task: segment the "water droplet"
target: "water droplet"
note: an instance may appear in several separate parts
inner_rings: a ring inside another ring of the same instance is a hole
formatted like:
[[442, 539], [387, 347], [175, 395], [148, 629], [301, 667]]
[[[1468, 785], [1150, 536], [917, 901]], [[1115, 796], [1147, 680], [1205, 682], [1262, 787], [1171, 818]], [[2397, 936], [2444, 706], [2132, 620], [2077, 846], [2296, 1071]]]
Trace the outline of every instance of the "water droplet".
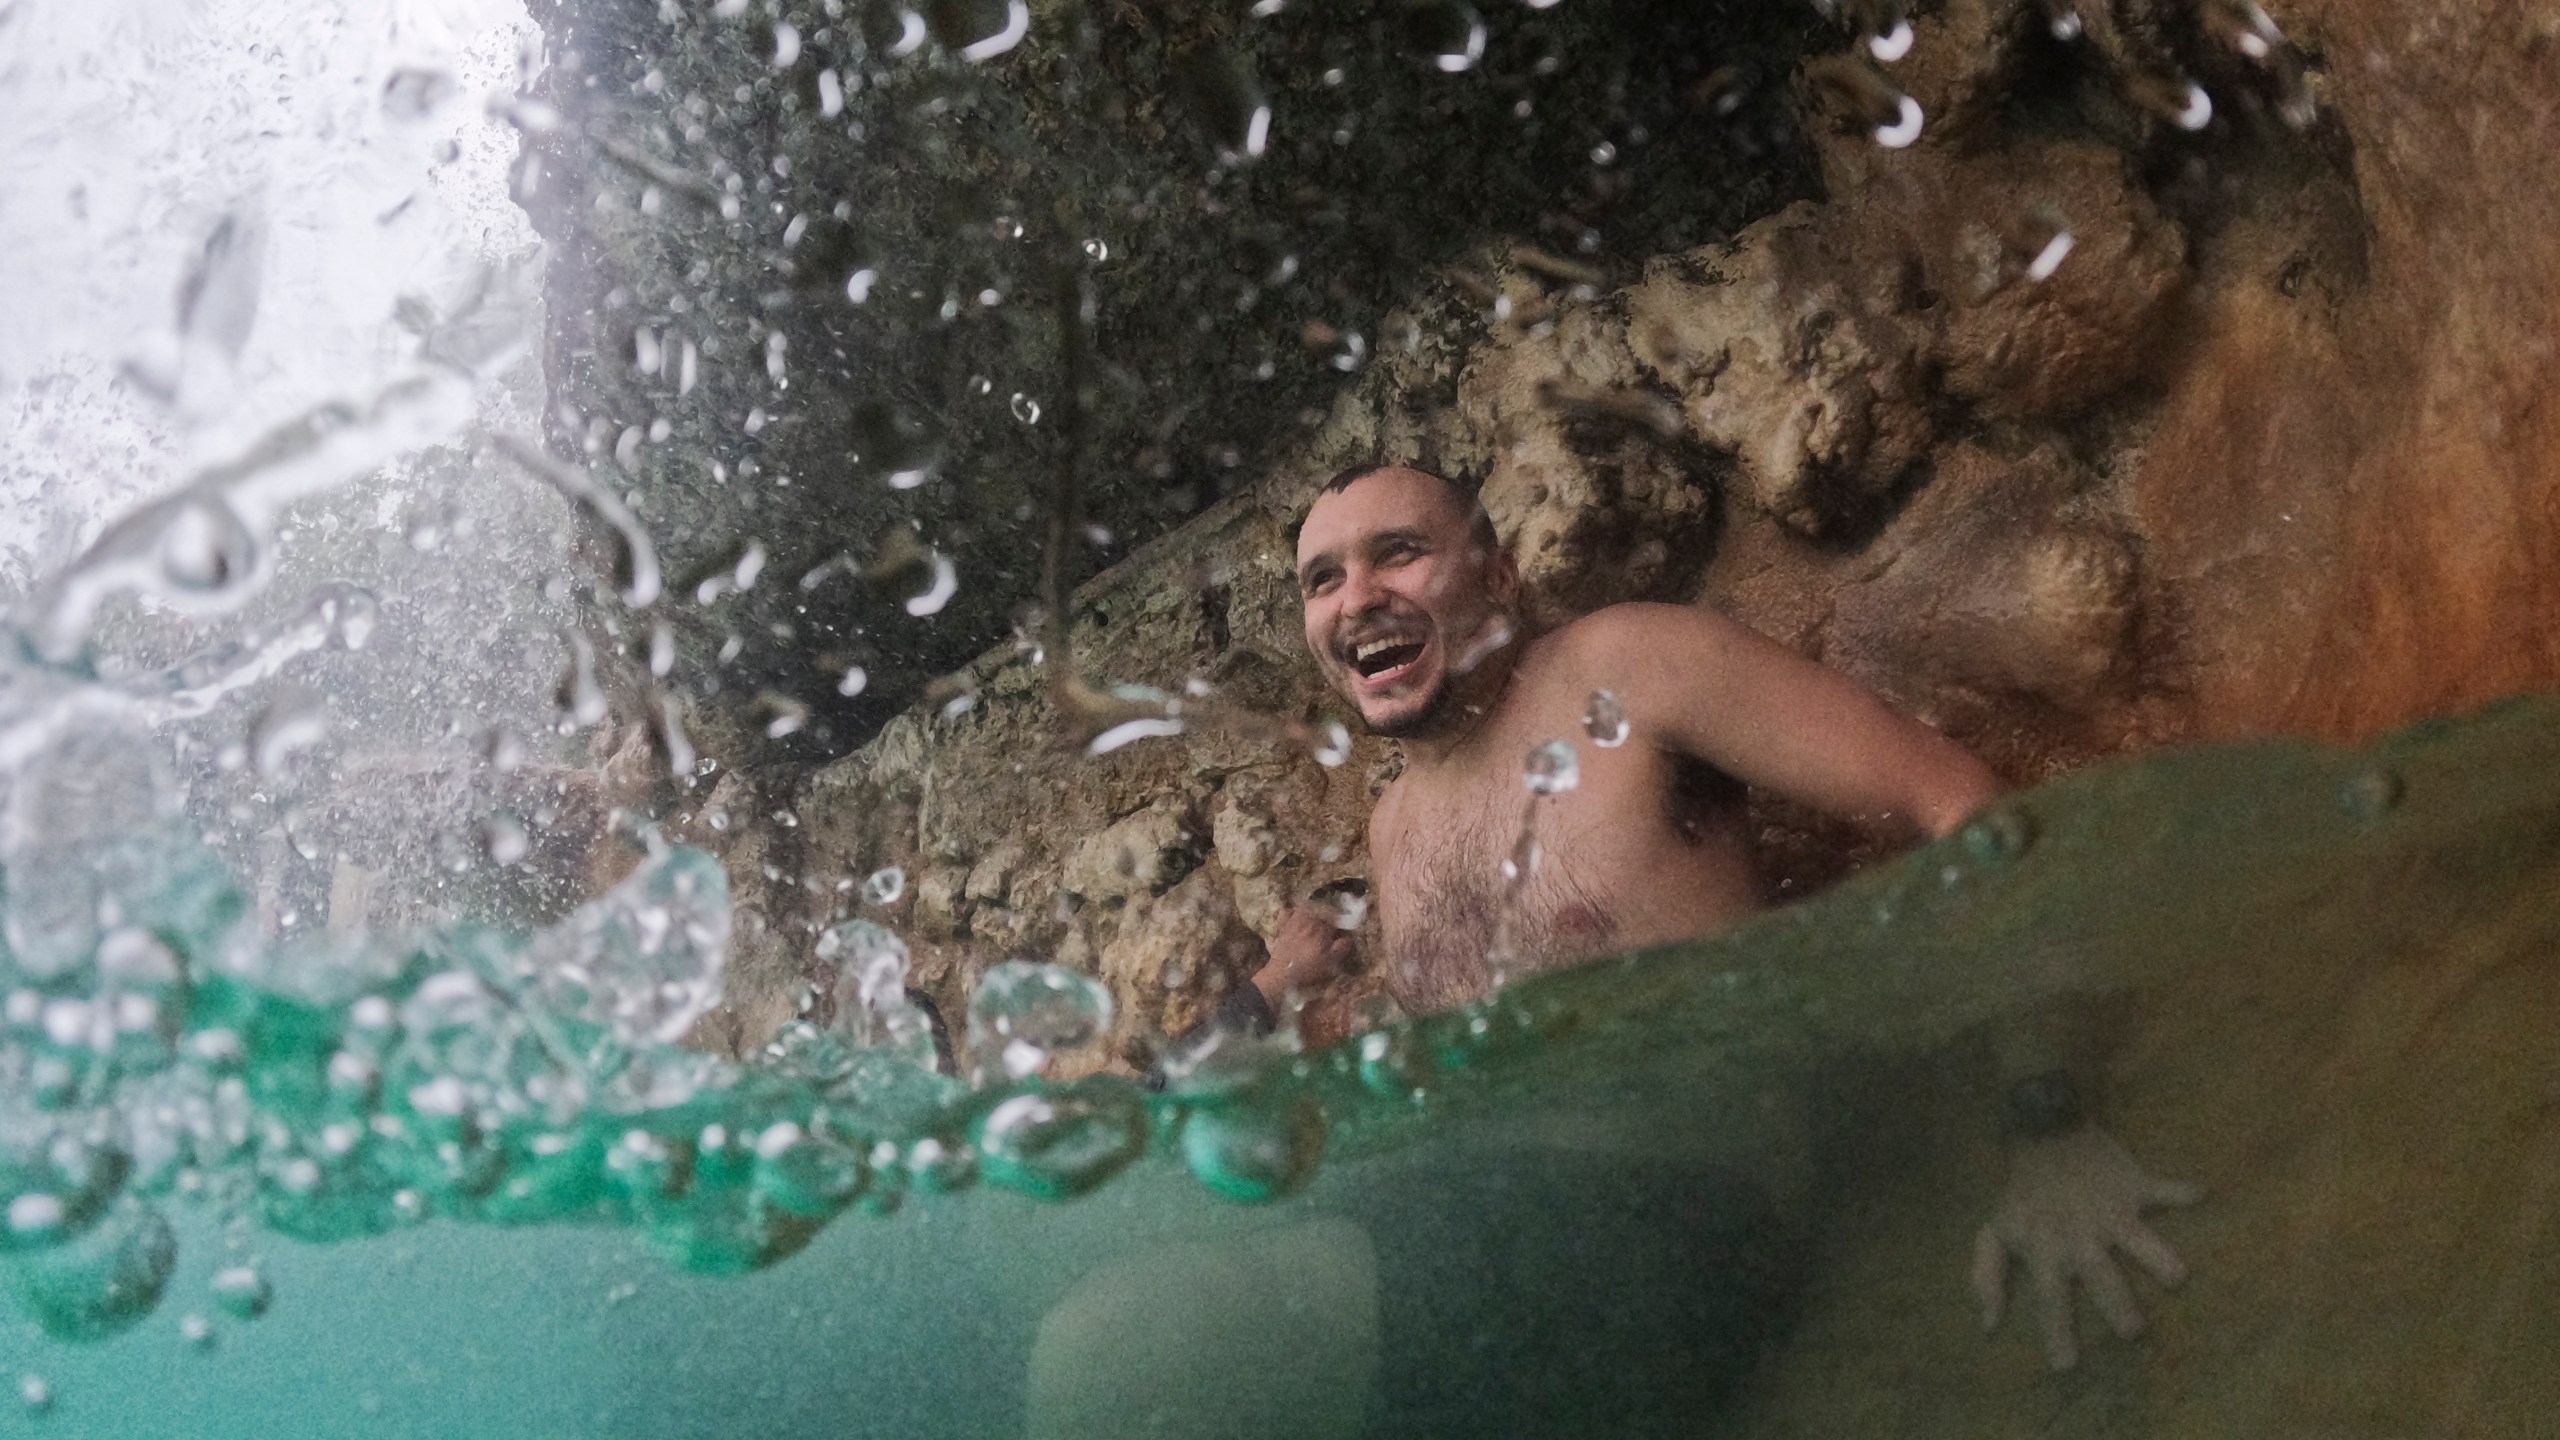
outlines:
[[194, 1349], [211, 1349], [215, 1336], [211, 1321], [201, 1314], [189, 1313], [179, 1318], [178, 1331], [183, 1343]]
[[54, 1400], [54, 1394], [51, 1386], [43, 1377], [28, 1373], [20, 1378], [17, 1388], [18, 1397], [24, 1410], [32, 1415], [44, 1415], [51, 1411]]
[[[620, 597], [628, 608], [639, 609], [654, 603], [661, 592], [662, 578], [655, 548], [646, 531], [624, 501], [580, 469], [558, 463], [537, 445], [511, 435], [500, 435], [495, 442], [498, 449], [520, 465], [547, 480], [566, 497], [592, 511], [615, 531], [622, 543], [623, 584]], [[691, 353], [689, 341], [686, 354], [689, 367]]]
[[2173, 119], [2181, 128], [2191, 131], [2199, 131], [2209, 123], [2213, 114], [2213, 104], [2209, 95], [2200, 85], [2188, 81], [2185, 88], [2184, 103]]
[[563, 718], [562, 729], [566, 731], [593, 725], [604, 719], [608, 711], [606, 698], [595, 674], [593, 649], [584, 636], [575, 632], [564, 632], [564, 639], [570, 649], [570, 663], [561, 680], [556, 697]]
[[1873, 132], [1874, 138], [1879, 145], [1889, 149], [1905, 148], [1916, 142], [1923, 130], [1924, 114], [1916, 99], [1904, 94], [1897, 101], [1898, 117], [1893, 123], [1878, 126]]
[[1351, 752], [1351, 738], [1347, 729], [1341, 722], [1328, 720], [1322, 725], [1317, 743], [1311, 753], [1318, 763], [1328, 768], [1336, 768], [1346, 762]]
[[1188, 1117], [1181, 1134], [1185, 1160], [1196, 1177], [1222, 1196], [1245, 1203], [1263, 1203], [1282, 1197], [1303, 1185], [1315, 1173], [1324, 1149], [1326, 1129], [1322, 1113], [1310, 1097], [1292, 1092], [1244, 1095], [1228, 1103], [1200, 1108]]
[[1589, 698], [1583, 716], [1583, 724], [1587, 734], [1595, 744], [1603, 748], [1615, 748], [1624, 744], [1629, 737], [1631, 726], [1622, 703], [1614, 693], [1605, 689], [1594, 692]]
[[991, 968], [981, 977], [968, 1009], [968, 1044], [972, 1070], [986, 1079], [1017, 1080], [1033, 1075], [1054, 1058], [1096, 1042], [1109, 1029], [1114, 1011], [1111, 995], [1100, 983], [1063, 967], [1027, 961], [1008, 961]]
[[500, 773], [510, 773], [521, 766], [525, 758], [526, 751], [523, 741], [505, 727], [494, 727], [484, 737], [482, 753], [485, 760]]
[[1405, 24], [1406, 43], [1410, 54], [1437, 72], [1455, 74], [1470, 70], [1483, 58], [1488, 32], [1477, 10], [1460, 0], [1424, 0], [1407, 8]]
[[255, 1320], [266, 1313], [272, 1302], [272, 1290], [262, 1272], [253, 1266], [242, 1265], [223, 1268], [212, 1277], [211, 1288], [216, 1304], [226, 1312], [243, 1321]]
[[1087, 753], [1095, 756], [1110, 753], [1143, 738], [1167, 738], [1182, 735], [1187, 727], [1182, 719], [1170, 717], [1140, 717], [1114, 725], [1097, 734], [1087, 747]]
[[1110, 259], [1110, 249], [1106, 241], [1098, 237], [1085, 239], [1082, 246], [1083, 252], [1088, 259], [1098, 264], [1106, 262]]
[[2026, 273], [2030, 280], [2040, 282], [2050, 278], [2072, 251], [2075, 243], [2073, 235], [2067, 230], [2056, 233], [2032, 260]]
[[2358, 773], [2343, 783], [2338, 791], [2337, 802], [2341, 810], [2352, 818], [2365, 821], [2378, 820], [2397, 807], [2404, 795], [2404, 783], [2398, 774], [2388, 769], [2373, 769]]
[[282, 687], [250, 725], [248, 747], [255, 773], [264, 780], [280, 779], [290, 761], [325, 738], [328, 726], [327, 701], [323, 693], [303, 687]]
[[482, 849], [492, 862], [500, 866], [511, 866], [523, 860], [529, 852], [530, 842], [524, 827], [515, 817], [503, 811], [486, 816], [479, 824], [479, 837]]
[[1272, 110], [1265, 93], [1243, 59], [1230, 51], [1206, 51], [1186, 69], [1184, 89], [1192, 106], [1222, 156], [1231, 162], [1260, 158], [1267, 146]]
[[1410, 1095], [1421, 1084], [1422, 1070], [1416, 1059], [1408, 1036], [1403, 1031], [1385, 1028], [1381, 1025], [1369, 1029], [1357, 1042], [1358, 1067], [1362, 1083], [1376, 1094], [1398, 1098]]
[[937, 614], [956, 592], [956, 570], [951, 559], [935, 550], [929, 556], [930, 582], [927, 589], [904, 600], [904, 608], [910, 616], [923, 617]]
[[1009, 399], [1009, 409], [1017, 420], [1027, 425], [1038, 424], [1042, 411], [1038, 401], [1022, 392], [1014, 392]]
[[860, 1045], [877, 1045], [897, 1039], [888, 1020], [911, 1007], [905, 992], [910, 960], [909, 948], [896, 934], [872, 922], [857, 920], [833, 926], [822, 935], [815, 949], [818, 958], [833, 968], [834, 1030]]
[[836, 685], [837, 693], [848, 698], [861, 695], [867, 686], [867, 672], [862, 666], [855, 665], [848, 667], [839, 678]]
[[1028, 34], [1031, 18], [1026, 0], [941, 0], [930, 10], [930, 27], [934, 38], [955, 50], [963, 60], [977, 64], [1000, 56], [1014, 49]]
[[647, 667], [652, 677], [663, 678], [672, 671], [676, 657], [676, 647], [671, 630], [662, 622], [653, 621], [649, 632]]
[[679, 699], [672, 693], [661, 693], [651, 711], [656, 736], [671, 777], [682, 783], [690, 782], [696, 772], [697, 754], [683, 723]]
[[781, 739], [801, 730], [806, 723], [809, 708], [800, 701], [772, 690], [759, 691], [756, 704], [769, 715], [763, 732], [769, 739]]
[[1144, 1147], [1148, 1125], [1143, 1097], [1133, 1085], [1116, 1077], [1096, 1076], [1065, 1088], [1029, 1092], [1009, 1097], [988, 1111], [976, 1130], [975, 1143], [983, 1158], [983, 1172], [990, 1183], [1045, 1199], [1066, 1199], [1088, 1192], [1137, 1156]]
[[1573, 790], [1579, 785], [1578, 754], [1568, 741], [1550, 740], [1533, 748], [1524, 764], [1523, 782], [1533, 795], [1549, 796]]
[[800, 56], [802, 45], [801, 36], [797, 27], [786, 22], [776, 24], [774, 28], [775, 51], [770, 62], [773, 68], [780, 69], [788, 68], [796, 63]]
[[1914, 32], [1907, 18], [1897, 17], [1894, 25], [1888, 31], [1868, 37], [1868, 49], [1877, 61], [1888, 64], [1897, 62], [1908, 54], [1914, 42]]
[[893, 904], [903, 896], [907, 876], [901, 867], [890, 866], [872, 872], [865, 880], [863, 890], [866, 901], [874, 905], [883, 906]]
[[866, 400], [852, 408], [852, 454], [893, 489], [912, 489], [932, 478], [934, 467], [942, 465], [942, 440], [925, 421], [883, 400]]
[[355, 586], [334, 586], [326, 589], [318, 607], [321, 620], [330, 627], [330, 639], [337, 647], [349, 651], [362, 651], [368, 643], [378, 621], [380, 610], [379, 602], [371, 592]]

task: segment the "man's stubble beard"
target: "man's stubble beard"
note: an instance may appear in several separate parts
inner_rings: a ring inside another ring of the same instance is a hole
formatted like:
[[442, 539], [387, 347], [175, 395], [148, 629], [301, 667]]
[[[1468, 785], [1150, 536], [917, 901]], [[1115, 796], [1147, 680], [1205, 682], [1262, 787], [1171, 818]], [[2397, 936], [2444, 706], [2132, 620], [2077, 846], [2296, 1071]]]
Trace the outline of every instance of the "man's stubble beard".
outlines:
[[1425, 734], [1434, 729], [1448, 707], [1452, 686], [1450, 677], [1443, 675], [1437, 681], [1432, 691], [1420, 707], [1406, 714], [1383, 723], [1372, 721], [1355, 703], [1354, 708], [1361, 716], [1364, 728], [1373, 736], [1390, 739], [1406, 739]]

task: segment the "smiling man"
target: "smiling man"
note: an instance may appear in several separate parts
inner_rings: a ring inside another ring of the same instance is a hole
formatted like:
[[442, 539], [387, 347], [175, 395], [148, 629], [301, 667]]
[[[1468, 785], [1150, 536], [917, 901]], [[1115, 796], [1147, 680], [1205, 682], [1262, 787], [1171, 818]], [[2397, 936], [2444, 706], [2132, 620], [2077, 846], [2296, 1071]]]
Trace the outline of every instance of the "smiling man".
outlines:
[[[1763, 905], [1741, 801], [1752, 785], [1877, 831], [1913, 839], [1944, 836], [2001, 791], [1998, 779], [1966, 751], [1849, 680], [1702, 606], [1615, 604], [1543, 633], [1523, 627], [1517, 570], [1476, 497], [1448, 479], [1385, 464], [1347, 470], [1326, 484], [1303, 519], [1295, 554], [1307, 643], [1320, 672], [1373, 732], [1399, 741], [1404, 763], [1370, 818], [1369, 849], [1389, 993], [1409, 1012], [1445, 1009], [1483, 997], [1501, 978], [1724, 929]], [[2181, 1278], [2179, 1259], [2139, 1218], [2146, 1206], [2194, 1198], [2188, 1188], [2149, 1177], [2113, 1139], [2086, 1121], [2067, 1075], [2041, 1068], [2008, 1089], [2011, 1181], [1977, 1248], [1975, 1276], [1987, 1323], [1996, 1322], [2010, 1254], [2025, 1258], [2040, 1298], [2045, 1349], [2057, 1368], [2074, 1362], [2069, 1283], [2077, 1281], [2120, 1335], [2138, 1333], [2143, 1319], [2109, 1252], [2126, 1253], [2168, 1285]], [[1253, 989], [1264, 998], [1311, 990], [1338, 974], [1348, 943], [1328, 925], [1301, 911], [1286, 922]], [[1535, 847], [1520, 875], [1524, 811], [1533, 803]], [[1525, 783], [1539, 763], [1545, 794]]]

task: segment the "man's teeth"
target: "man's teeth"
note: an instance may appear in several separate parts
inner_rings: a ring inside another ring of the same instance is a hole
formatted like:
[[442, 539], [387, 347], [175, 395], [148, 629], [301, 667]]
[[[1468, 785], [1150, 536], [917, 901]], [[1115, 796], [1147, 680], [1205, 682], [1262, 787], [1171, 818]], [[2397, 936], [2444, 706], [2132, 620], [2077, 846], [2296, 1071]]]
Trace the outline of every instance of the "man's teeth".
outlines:
[[1367, 642], [1357, 647], [1355, 654], [1356, 660], [1365, 661], [1383, 651], [1394, 648], [1407, 642], [1396, 640], [1381, 639]]

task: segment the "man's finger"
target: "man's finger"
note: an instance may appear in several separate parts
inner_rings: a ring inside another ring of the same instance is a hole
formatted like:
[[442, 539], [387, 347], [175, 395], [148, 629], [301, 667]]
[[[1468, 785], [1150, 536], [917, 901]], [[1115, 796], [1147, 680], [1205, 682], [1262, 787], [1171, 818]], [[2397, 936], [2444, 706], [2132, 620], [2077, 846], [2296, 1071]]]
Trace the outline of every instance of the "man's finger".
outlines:
[[1971, 1271], [1971, 1284], [1981, 1311], [1982, 1324], [1986, 1333], [1996, 1329], [2005, 1308], [2006, 1275], [2008, 1267], [2007, 1253], [1994, 1228], [1986, 1224], [1979, 1230], [1975, 1241]]
[[2143, 1207], [2162, 1206], [2182, 1207], [2197, 1204], [2205, 1195], [2202, 1187], [2191, 1183], [2144, 1175], [2138, 1185], [2138, 1200]]
[[2115, 1245], [2139, 1264], [2164, 1287], [2176, 1287], [2185, 1280], [2187, 1272], [2182, 1260], [2175, 1250], [2147, 1226], [2138, 1221], [2128, 1221], [2114, 1237]]
[[2130, 1339], [2141, 1334], [2145, 1326], [2144, 1318], [2126, 1281], [2102, 1247], [2093, 1244], [2076, 1257], [2075, 1267], [2095, 1306], [2120, 1338]]
[[2059, 1264], [2050, 1256], [2030, 1257], [2029, 1265], [2038, 1299], [2039, 1321], [2048, 1362], [2055, 1371], [2069, 1370], [2076, 1365], [2077, 1355], [2070, 1298], [2066, 1278]]

